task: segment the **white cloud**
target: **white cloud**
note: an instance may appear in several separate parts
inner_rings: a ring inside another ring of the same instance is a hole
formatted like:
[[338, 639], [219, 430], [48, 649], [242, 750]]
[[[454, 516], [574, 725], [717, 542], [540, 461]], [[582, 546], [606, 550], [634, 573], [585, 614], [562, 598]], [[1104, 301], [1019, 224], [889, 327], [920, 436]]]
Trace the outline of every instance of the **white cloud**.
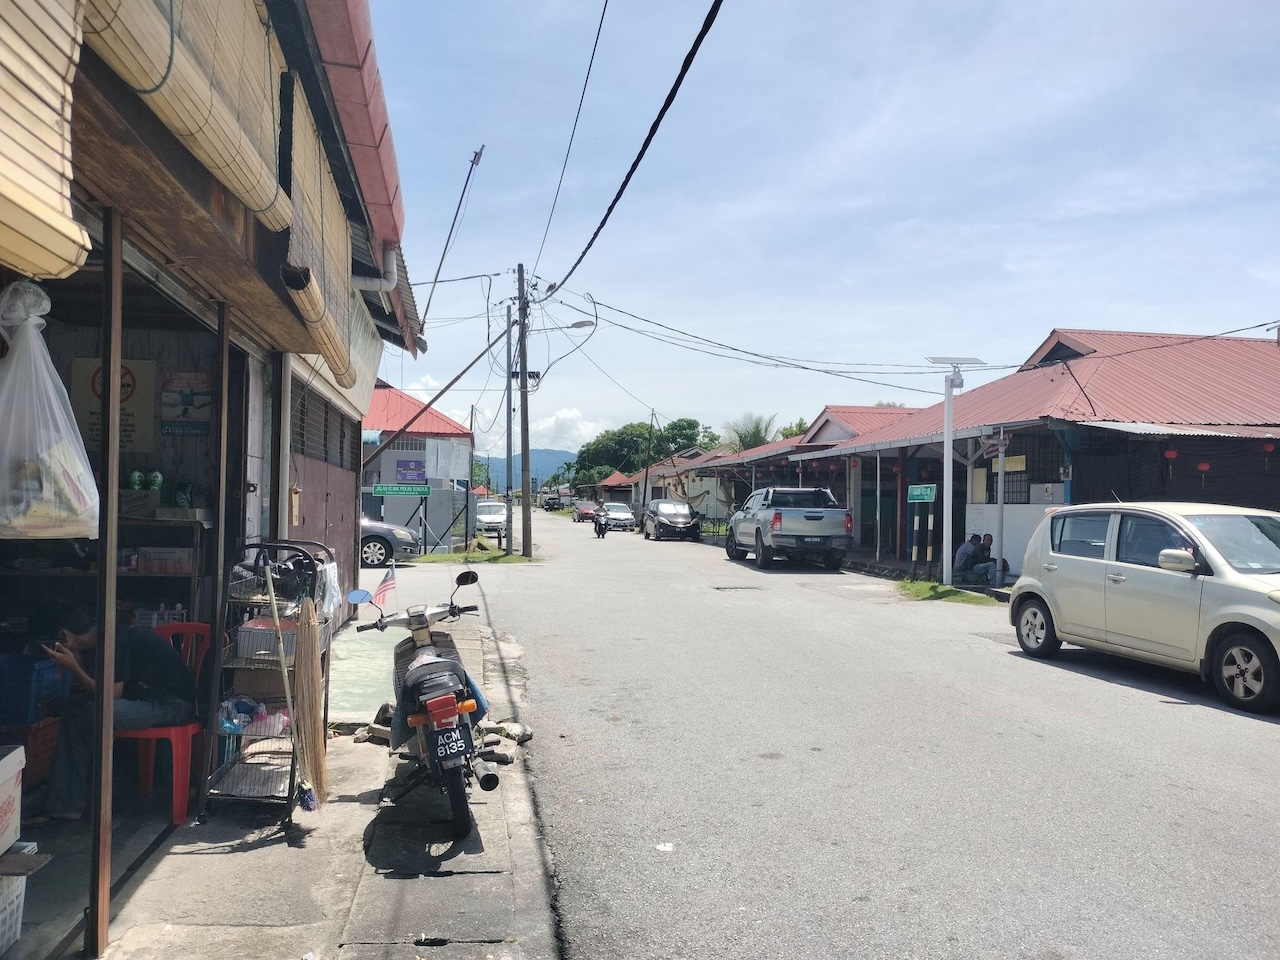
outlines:
[[530, 424], [530, 444], [532, 448], [559, 449], [576, 451], [585, 443], [593, 439], [608, 427], [603, 422], [587, 420], [579, 410], [571, 408], [557, 410], [553, 415], [532, 420]]

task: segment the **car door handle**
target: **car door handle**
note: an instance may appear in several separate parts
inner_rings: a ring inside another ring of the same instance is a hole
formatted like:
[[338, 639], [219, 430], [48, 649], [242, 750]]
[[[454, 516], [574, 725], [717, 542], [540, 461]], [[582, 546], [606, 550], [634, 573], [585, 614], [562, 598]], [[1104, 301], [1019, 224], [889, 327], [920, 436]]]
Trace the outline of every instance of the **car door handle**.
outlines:
[[1108, 580], [1114, 583], [1120, 583], [1125, 582], [1127, 578], [1125, 576], [1118, 574], [1108, 574], [1107, 577]]
[[1042, 565], [1044, 570], [1051, 572], [1057, 570], [1057, 565], [1053, 563], [1045, 563]]

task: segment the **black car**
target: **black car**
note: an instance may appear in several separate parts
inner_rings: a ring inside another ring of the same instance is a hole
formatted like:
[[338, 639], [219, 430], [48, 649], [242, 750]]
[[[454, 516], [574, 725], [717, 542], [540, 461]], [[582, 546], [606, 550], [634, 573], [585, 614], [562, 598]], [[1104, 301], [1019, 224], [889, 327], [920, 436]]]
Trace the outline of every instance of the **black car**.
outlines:
[[642, 522], [643, 535], [645, 539], [686, 539], [698, 542], [701, 538], [700, 518], [687, 502], [663, 499], [653, 501], [648, 504]]
[[544, 510], [549, 511], [555, 511], [561, 509], [562, 505], [561, 500], [558, 496], [549, 496], [544, 499], [543, 504]]

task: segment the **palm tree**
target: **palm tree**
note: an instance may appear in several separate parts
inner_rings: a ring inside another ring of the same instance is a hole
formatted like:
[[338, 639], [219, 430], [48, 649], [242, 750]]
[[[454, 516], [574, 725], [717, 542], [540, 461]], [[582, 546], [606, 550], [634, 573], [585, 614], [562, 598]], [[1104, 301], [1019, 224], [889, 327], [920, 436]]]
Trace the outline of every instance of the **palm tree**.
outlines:
[[736, 419], [728, 422], [724, 426], [725, 434], [724, 441], [735, 454], [775, 441], [779, 438], [779, 432], [775, 426], [776, 415], [766, 416], [747, 413]]

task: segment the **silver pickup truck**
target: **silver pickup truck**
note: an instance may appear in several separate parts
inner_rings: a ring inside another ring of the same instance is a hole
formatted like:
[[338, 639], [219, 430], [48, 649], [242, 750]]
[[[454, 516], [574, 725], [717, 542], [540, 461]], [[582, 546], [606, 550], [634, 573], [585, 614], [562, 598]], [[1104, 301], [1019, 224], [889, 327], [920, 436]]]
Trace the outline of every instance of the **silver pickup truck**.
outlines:
[[726, 542], [726, 553], [731, 560], [741, 560], [754, 552], [756, 565], [767, 570], [775, 557], [792, 557], [819, 560], [829, 569], [840, 569], [852, 542], [852, 514], [840, 506], [828, 489], [822, 488], [777, 488], [755, 490], [730, 519]]

